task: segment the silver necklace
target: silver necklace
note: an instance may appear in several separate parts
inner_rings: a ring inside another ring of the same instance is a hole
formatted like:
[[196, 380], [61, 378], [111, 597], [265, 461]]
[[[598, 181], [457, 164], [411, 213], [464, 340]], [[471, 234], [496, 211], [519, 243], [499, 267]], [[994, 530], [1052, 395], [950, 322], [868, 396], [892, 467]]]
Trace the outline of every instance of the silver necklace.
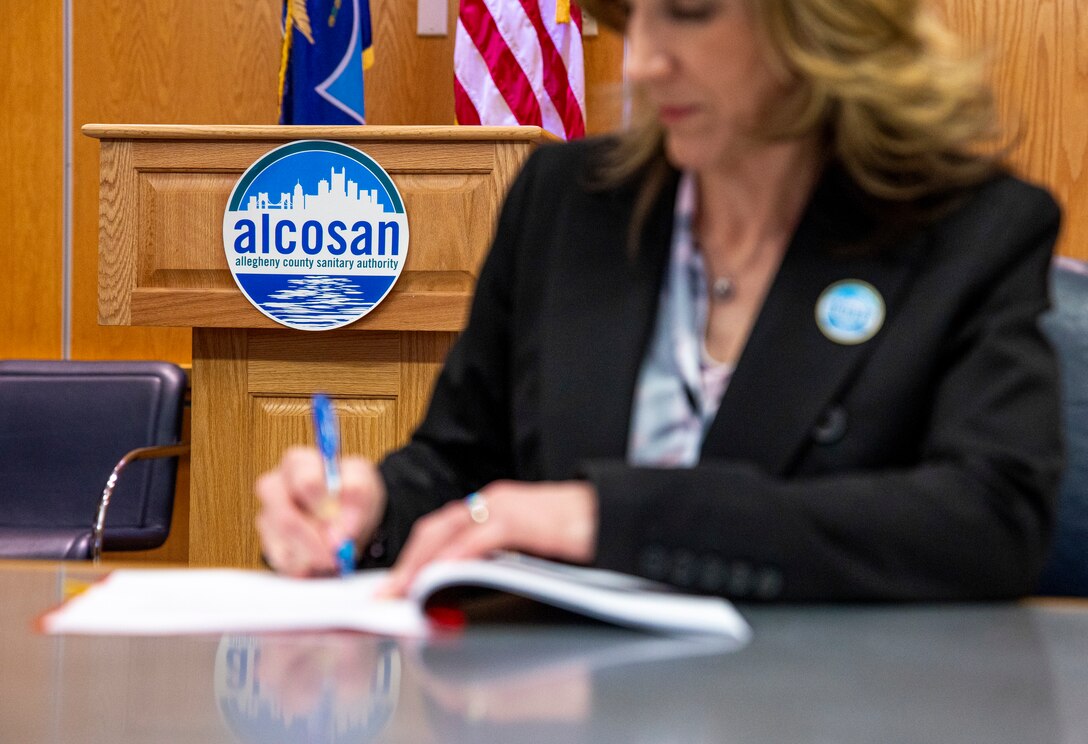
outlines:
[[718, 277], [712, 282], [710, 295], [713, 301], [718, 302], [726, 302], [733, 299], [736, 293], [736, 284], [734, 279], [726, 274]]

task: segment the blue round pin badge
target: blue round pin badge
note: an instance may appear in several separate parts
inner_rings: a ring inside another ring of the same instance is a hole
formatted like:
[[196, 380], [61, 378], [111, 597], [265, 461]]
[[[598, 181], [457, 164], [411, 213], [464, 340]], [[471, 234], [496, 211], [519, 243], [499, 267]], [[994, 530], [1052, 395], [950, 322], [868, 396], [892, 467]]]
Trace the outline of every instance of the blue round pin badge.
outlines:
[[280, 324], [300, 330], [327, 330], [345, 326], [368, 314], [389, 294], [407, 259], [409, 231], [403, 200], [387, 172], [364, 152], [338, 142], [311, 140], [288, 143], [265, 154], [244, 172], [231, 192], [222, 225], [226, 260], [239, 289], [260, 312]]
[[886, 309], [882, 296], [874, 286], [861, 280], [850, 279], [837, 282], [829, 286], [821, 293], [815, 308], [816, 322], [821, 332], [831, 341], [845, 345], [856, 345], [867, 341], [874, 337], [883, 325]]

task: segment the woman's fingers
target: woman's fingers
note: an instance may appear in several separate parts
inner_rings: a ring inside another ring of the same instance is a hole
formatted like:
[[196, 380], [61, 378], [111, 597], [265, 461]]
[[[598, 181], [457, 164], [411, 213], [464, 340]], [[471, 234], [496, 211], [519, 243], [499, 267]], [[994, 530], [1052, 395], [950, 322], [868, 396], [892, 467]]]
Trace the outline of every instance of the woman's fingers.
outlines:
[[459, 534], [470, 525], [474, 525], [467, 506], [462, 500], [449, 503], [432, 513], [423, 517], [416, 522], [403, 549], [400, 554], [384, 588], [383, 593], [392, 596], [402, 596], [420, 569], [435, 558], [442, 548], [458, 538]]
[[[300, 517], [295, 510], [275, 507], [262, 508], [257, 517], [257, 527], [266, 561], [277, 571], [294, 576], [300, 576], [332, 572], [334, 568], [330, 552], [326, 548], [326, 541], [317, 524]], [[262, 486], [267, 490], [278, 486], [266, 483]]]
[[[529, 483], [499, 481], [480, 491], [473, 510], [465, 499], [452, 502], [417, 521], [385, 587], [385, 594], [402, 596], [423, 567], [434, 560], [479, 558], [501, 549], [518, 550], [543, 556], [578, 562], [592, 561], [596, 536], [596, 495], [589, 483], [574, 481], [558, 483]], [[359, 541], [373, 534], [385, 510], [386, 494], [379, 470], [370, 462], [360, 458], [344, 458], [341, 462], [341, 489], [334, 496], [326, 492], [323, 461], [313, 448], [293, 448], [286, 453], [278, 467], [261, 477], [254, 488], [261, 505], [257, 525], [266, 559], [275, 570], [294, 576], [335, 573], [337, 549], [344, 540]]]
[[270, 566], [280, 572], [294, 576], [334, 573], [337, 568], [336, 551], [344, 540], [356, 541], [373, 533], [384, 510], [385, 494], [380, 474], [372, 464], [360, 458], [345, 458], [341, 464], [341, 488], [339, 494], [329, 494], [326, 489], [323, 463], [318, 452], [311, 448], [292, 448], [285, 453], [278, 467], [261, 476], [254, 487], [260, 504], [257, 525], [264, 555]]
[[476, 498], [482, 499], [486, 509], [476, 509], [475, 519], [467, 500], [453, 501], [417, 522], [391, 574], [385, 589], [390, 596], [403, 596], [422, 567], [433, 561], [479, 558], [498, 550], [517, 550], [551, 558], [588, 563], [594, 556], [597, 527], [596, 493], [588, 483], [575, 481], [556, 483], [525, 483], [502, 481], [487, 486]]
[[341, 460], [341, 483], [340, 504], [332, 538], [334, 546], [344, 539], [357, 539], [369, 537], [376, 531], [385, 509], [385, 488], [378, 468], [367, 459], [355, 457], [348, 457]]
[[324, 464], [316, 448], [292, 447], [285, 452], [277, 471], [282, 475], [289, 498], [302, 510], [317, 514], [327, 496], [326, 490]]

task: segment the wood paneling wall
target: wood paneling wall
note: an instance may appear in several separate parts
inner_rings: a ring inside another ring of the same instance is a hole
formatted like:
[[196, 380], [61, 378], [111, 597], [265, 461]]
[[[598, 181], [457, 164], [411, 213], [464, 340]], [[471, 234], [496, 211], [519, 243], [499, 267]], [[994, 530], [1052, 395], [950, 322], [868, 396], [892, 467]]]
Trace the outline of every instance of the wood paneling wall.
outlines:
[[61, 0], [27, 3], [4, 0], [0, 5], [0, 202], [5, 223], [0, 244], [0, 351], [2, 357], [52, 358], [61, 355], [62, 228], [63, 224], [63, 21]]
[[[268, 123], [275, 122], [281, 0], [204, 0], [179, 4], [158, 0], [80, 0], [72, 4], [74, 165], [72, 329], [71, 350], [75, 358], [159, 357], [188, 362], [191, 336], [186, 330], [101, 328], [96, 323], [97, 143], [78, 134], [78, 127], [88, 122], [171, 123]], [[0, 277], [0, 356], [56, 357], [61, 355], [63, 21], [61, 0], [30, 3], [0, 2], [0, 150], [5, 172], [0, 194], [12, 218], [0, 254], [6, 258]], [[1066, 206], [1066, 220], [1061, 252], [1088, 260], [1088, 16], [1079, 0], [932, 0], [974, 48], [992, 48], [1004, 121], [1022, 135], [1013, 161], [1024, 174], [1051, 186]], [[419, 38], [415, 34], [415, 1], [372, 0], [377, 62], [366, 77], [369, 121], [376, 124], [443, 124], [452, 121], [452, 37]], [[622, 43], [612, 34], [586, 39], [590, 131], [603, 132], [619, 122]], [[451, 27], [456, 15], [457, 0], [449, 0]]]
[[[74, 4], [74, 118], [77, 127], [85, 123], [166, 123], [269, 124], [278, 119], [277, 80], [281, 43], [280, 0], [224, 0], [169, 4], [160, 0], [81, 0]], [[367, 121], [373, 124], [449, 124], [453, 122], [452, 71], [453, 33], [458, 0], [449, 0], [451, 33], [445, 37], [416, 37], [416, 2], [375, 0], [371, 3], [377, 62], [366, 75]], [[186, 330], [99, 327], [96, 318], [98, 188], [97, 143], [77, 134], [75, 145], [74, 265], [72, 355], [78, 358], [154, 357], [189, 362], [191, 334]], [[623, 42], [612, 34], [587, 39], [587, 66], [591, 87], [598, 91], [619, 81]], [[604, 131], [615, 121], [618, 108], [602, 102], [588, 122], [593, 131]]]
[[[279, 62], [279, 0], [226, 0], [180, 3], [157, 0], [81, 0], [73, 4], [73, 105], [75, 126], [93, 122], [158, 123], [274, 123], [277, 115], [277, 78]], [[185, 363], [191, 359], [191, 334], [188, 330], [105, 327], [97, 325], [98, 142], [76, 132], [74, 144], [75, 189], [73, 219], [72, 357], [79, 358], [163, 358]]]
[[1019, 141], [1011, 162], [1024, 176], [1049, 186], [1066, 208], [1063, 232], [1058, 252], [1088, 261], [1088, 6], [1084, 0], [933, 0], [951, 27], [963, 36], [969, 47], [993, 57], [993, 77], [1005, 130]]

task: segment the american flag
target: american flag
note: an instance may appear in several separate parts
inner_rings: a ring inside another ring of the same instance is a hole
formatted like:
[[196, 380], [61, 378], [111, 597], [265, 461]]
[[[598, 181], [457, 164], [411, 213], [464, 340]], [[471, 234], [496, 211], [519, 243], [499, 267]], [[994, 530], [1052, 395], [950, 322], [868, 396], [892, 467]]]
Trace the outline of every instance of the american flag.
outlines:
[[458, 124], [538, 125], [568, 141], [585, 135], [585, 101], [581, 11], [572, 0], [461, 0], [456, 33], [454, 67], [455, 108]]

